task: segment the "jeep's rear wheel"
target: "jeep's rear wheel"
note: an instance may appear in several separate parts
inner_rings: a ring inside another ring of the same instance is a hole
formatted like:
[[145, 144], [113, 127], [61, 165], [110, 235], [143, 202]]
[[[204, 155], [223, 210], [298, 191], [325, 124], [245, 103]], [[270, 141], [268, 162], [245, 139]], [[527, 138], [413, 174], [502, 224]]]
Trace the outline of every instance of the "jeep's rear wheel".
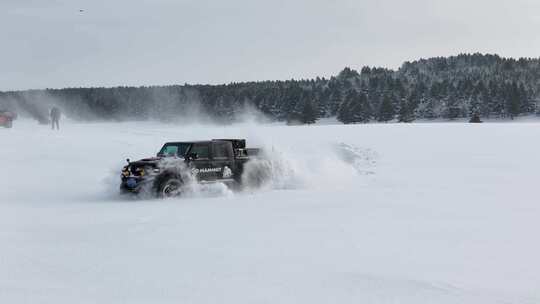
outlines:
[[158, 195], [163, 198], [167, 198], [179, 196], [181, 193], [183, 183], [178, 179], [174, 178], [170, 178], [162, 182], [158, 190]]

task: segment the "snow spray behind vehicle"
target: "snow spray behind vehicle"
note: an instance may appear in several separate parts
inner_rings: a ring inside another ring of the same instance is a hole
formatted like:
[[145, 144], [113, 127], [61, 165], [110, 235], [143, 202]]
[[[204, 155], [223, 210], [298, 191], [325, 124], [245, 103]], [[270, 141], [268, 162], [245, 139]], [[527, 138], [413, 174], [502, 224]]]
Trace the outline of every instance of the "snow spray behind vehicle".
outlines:
[[351, 184], [357, 184], [364, 176], [374, 174], [376, 165], [377, 153], [369, 149], [365, 149], [342, 143], [337, 144], [329, 144], [325, 149], [310, 149], [298, 151], [279, 151], [274, 147], [266, 147], [261, 150], [265, 152], [259, 157], [252, 160], [246, 164], [242, 178], [244, 189], [252, 190], [259, 189], [289, 189], [342, 187]]

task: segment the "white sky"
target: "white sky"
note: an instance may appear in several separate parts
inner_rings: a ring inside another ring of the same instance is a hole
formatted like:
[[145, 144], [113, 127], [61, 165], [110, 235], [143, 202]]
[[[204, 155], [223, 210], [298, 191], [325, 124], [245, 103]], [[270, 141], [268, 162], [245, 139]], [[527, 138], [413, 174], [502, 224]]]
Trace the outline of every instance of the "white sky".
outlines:
[[336, 75], [345, 65], [358, 69], [365, 65], [397, 68], [404, 61], [427, 57], [452, 55], [464, 52], [489, 52], [511, 57], [540, 57], [540, 0], [452, 0], [430, 0], [387, 1], [365, 0], [272, 0], [218, 0], [0, 0], [0, 90], [36, 88], [199, 83], [227, 83], [232, 81], [271, 80]]

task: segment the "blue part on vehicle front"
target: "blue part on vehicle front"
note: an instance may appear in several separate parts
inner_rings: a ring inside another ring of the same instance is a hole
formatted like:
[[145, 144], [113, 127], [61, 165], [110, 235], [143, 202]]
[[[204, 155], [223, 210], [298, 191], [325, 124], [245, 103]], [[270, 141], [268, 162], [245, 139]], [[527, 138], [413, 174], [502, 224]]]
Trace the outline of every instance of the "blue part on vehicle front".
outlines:
[[126, 187], [130, 189], [133, 189], [137, 187], [138, 183], [136, 179], [134, 178], [128, 178], [126, 181]]
[[141, 187], [142, 181], [139, 181], [137, 178], [133, 177], [126, 177], [122, 179], [122, 182], [120, 187], [121, 191], [128, 193], [137, 193], [140, 191]]

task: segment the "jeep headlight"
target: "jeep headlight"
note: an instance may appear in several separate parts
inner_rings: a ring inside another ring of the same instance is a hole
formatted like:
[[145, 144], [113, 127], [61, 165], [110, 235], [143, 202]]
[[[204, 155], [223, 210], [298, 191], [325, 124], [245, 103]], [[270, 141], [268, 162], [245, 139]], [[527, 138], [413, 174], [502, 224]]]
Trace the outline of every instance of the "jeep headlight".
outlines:
[[136, 171], [140, 176], [144, 176], [145, 175], [145, 171], [144, 168], [137, 168]]

